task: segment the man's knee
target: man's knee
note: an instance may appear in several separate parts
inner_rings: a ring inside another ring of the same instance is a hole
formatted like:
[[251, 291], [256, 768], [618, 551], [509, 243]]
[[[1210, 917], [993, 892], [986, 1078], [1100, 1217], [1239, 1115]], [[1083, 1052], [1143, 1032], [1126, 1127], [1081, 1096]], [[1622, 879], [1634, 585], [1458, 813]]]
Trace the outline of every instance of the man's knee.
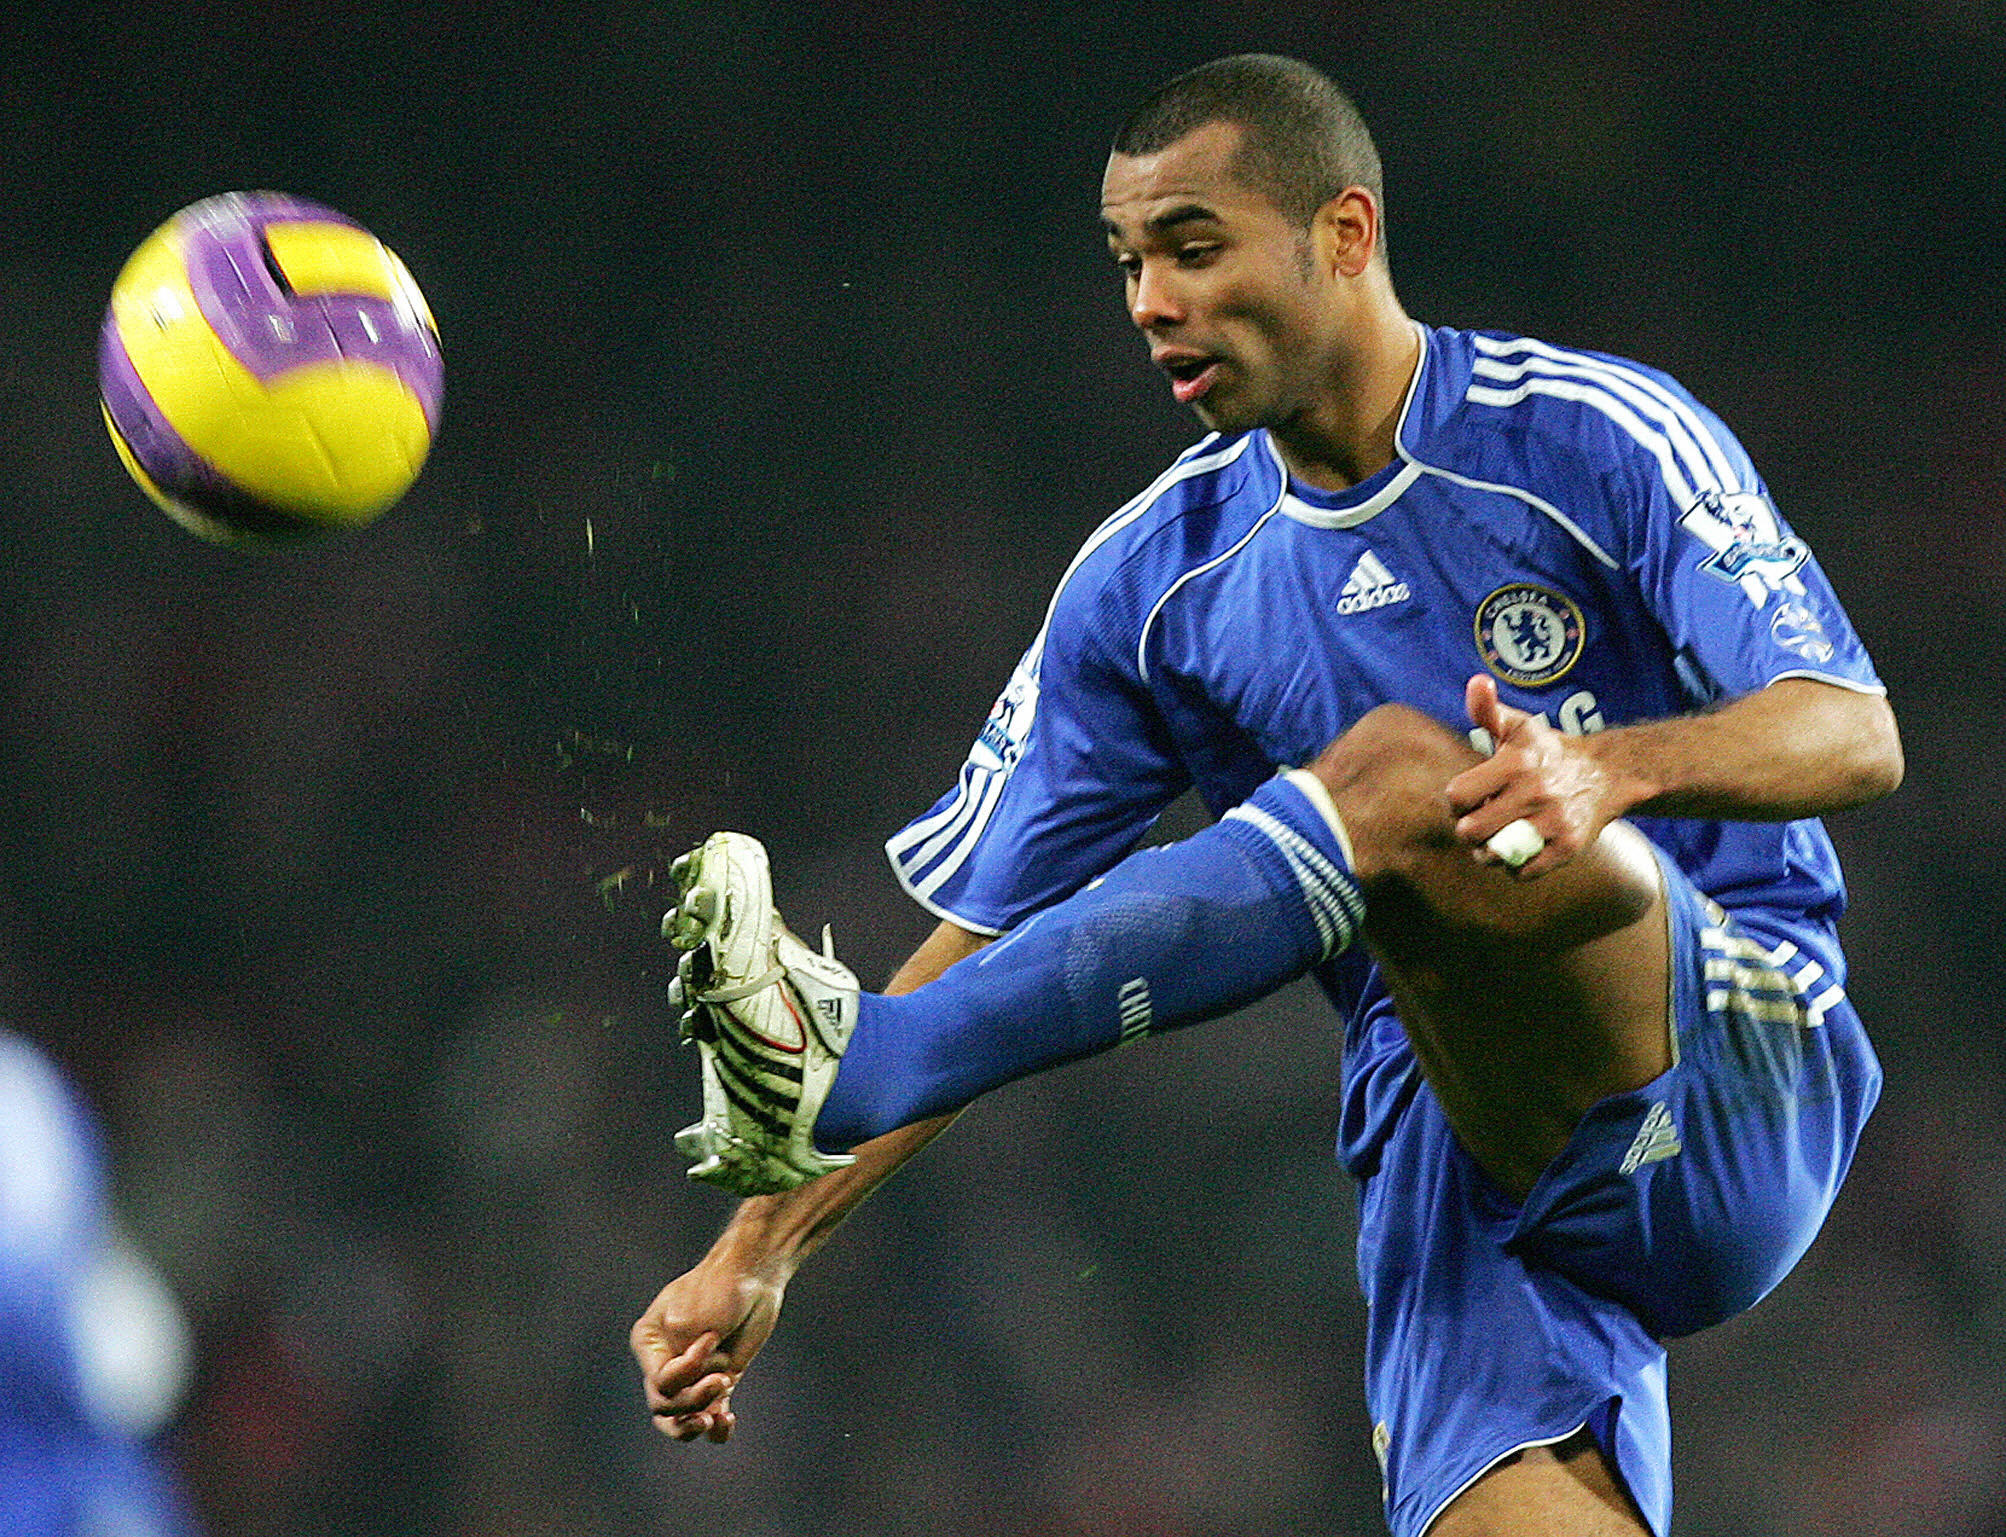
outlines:
[[1474, 748], [1441, 722], [1405, 705], [1387, 704], [1374, 708], [1325, 748], [1307, 767], [1327, 787], [1350, 836], [1362, 879], [1402, 872], [1420, 850], [1439, 850], [1453, 841], [1454, 820], [1445, 790], [1449, 781], [1481, 758]]
[[1454, 729], [1418, 710], [1402, 704], [1390, 703], [1375, 707], [1325, 747], [1310, 767], [1333, 788], [1361, 777], [1398, 779], [1420, 767], [1445, 769], [1452, 775], [1481, 757]]
[[1390, 703], [1373, 709], [1324, 749], [1308, 767], [1328, 790], [1349, 842], [1355, 875], [1367, 890], [1379, 936], [1406, 928], [1429, 944], [1446, 933], [1477, 942], [1565, 949], [1627, 926], [1642, 917], [1659, 899], [1659, 871], [1645, 841], [1628, 827], [1612, 826], [1570, 864], [1535, 882], [1519, 883], [1501, 871], [1476, 863], [1471, 848], [1458, 838], [1446, 786], [1483, 756], [1452, 728], [1410, 707]]

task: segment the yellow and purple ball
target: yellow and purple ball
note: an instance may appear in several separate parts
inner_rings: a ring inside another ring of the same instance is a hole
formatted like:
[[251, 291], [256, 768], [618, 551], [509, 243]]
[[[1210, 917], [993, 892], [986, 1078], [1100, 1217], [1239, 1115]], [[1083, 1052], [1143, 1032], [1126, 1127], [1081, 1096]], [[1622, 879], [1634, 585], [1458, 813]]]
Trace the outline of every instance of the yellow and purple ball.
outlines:
[[202, 537], [230, 544], [284, 543], [367, 524], [400, 498], [418, 475], [439, 422], [443, 368], [436, 323], [409, 271], [393, 253], [353, 220], [314, 202], [270, 191], [212, 196], [179, 212], [138, 247], [115, 282], [100, 336], [99, 373], [104, 416], [120, 458], [141, 488], [168, 514]]

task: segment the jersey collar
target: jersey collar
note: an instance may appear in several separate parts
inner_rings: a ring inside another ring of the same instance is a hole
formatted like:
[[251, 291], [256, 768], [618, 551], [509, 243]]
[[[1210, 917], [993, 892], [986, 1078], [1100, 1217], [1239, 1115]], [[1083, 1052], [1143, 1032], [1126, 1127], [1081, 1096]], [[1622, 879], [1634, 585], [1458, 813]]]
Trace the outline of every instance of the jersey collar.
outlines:
[[1449, 328], [1432, 328], [1414, 322], [1424, 350], [1396, 427], [1396, 452], [1403, 458], [1432, 462], [1441, 433], [1461, 407], [1471, 380], [1471, 360], [1468, 345], [1457, 345], [1458, 333]]
[[1297, 521], [1321, 528], [1348, 528], [1358, 526], [1393, 504], [1422, 473], [1422, 466], [1415, 462], [1417, 443], [1425, 443], [1434, 428], [1460, 400], [1468, 379], [1452, 382], [1441, 377], [1451, 368], [1452, 351], [1427, 327], [1413, 321], [1421, 351], [1395, 426], [1395, 459], [1387, 466], [1358, 485], [1339, 492], [1323, 491], [1292, 479], [1271, 435], [1263, 431], [1264, 445], [1284, 481], [1279, 510]]

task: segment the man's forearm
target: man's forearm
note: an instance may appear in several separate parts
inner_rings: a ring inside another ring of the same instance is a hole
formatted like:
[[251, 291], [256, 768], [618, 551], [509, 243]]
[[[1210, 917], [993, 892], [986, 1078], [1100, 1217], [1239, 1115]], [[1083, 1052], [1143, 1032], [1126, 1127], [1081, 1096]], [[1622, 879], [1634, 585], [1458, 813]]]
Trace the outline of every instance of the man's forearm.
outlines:
[[706, 1259], [727, 1262], [739, 1270], [765, 1272], [783, 1285], [805, 1259], [819, 1248], [857, 1205], [956, 1118], [952, 1113], [904, 1127], [854, 1148], [855, 1162], [784, 1193], [748, 1198], [741, 1203]]
[[1867, 803], [1895, 789], [1903, 775], [1903, 757], [1891, 710], [1883, 698], [1808, 679], [1785, 679], [1715, 710], [1689, 716], [1619, 728], [1582, 739], [1581, 746], [1607, 770], [1625, 813], [1766, 822], [1819, 815]]

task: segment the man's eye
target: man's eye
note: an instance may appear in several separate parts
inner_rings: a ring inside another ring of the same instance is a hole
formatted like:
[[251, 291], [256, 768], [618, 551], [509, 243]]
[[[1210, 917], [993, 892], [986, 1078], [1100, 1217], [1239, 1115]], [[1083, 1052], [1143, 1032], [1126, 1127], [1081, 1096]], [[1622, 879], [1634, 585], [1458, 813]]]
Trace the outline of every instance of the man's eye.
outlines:
[[1185, 266], [1196, 266], [1205, 264], [1218, 254], [1219, 248], [1218, 244], [1213, 242], [1195, 242], [1177, 247], [1176, 256], [1179, 264]]
[[1115, 264], [1125, 278], [1133, 278], [1139, 275], [1142, 264], [1140, 258], [1132, 255], [1120, 255], [1115, 258]]

